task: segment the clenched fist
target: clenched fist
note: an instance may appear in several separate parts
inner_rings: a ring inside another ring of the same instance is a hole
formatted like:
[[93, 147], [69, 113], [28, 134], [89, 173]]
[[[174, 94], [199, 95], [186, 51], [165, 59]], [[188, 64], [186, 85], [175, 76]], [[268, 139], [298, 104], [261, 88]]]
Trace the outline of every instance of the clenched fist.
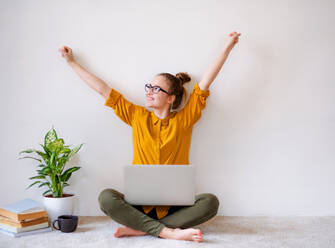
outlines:
[[72, 49], [66, 46], [63, 46], [57, 50], [59, 50], [59, 52], [61, 52], [62, 57], [66, 59], [67, 63], [68, 62], [74, 61], [74, 57], [72, 51]]
[[233, 32], [231, 33], [230, 33], [227, 39], [226, 48], [230, 50], [233, 48], [238, 41], [238, 39], [241, 34], [242, 33]]

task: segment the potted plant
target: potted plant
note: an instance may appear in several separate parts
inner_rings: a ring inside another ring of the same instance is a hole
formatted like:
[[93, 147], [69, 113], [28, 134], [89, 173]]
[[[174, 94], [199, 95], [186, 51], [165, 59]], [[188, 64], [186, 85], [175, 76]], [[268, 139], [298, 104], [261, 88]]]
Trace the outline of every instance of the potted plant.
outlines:
[[66, 164], [72, 156], [76, 154], [79, 151], [83, 144], [79, 145], [70, 150], [69, 146], [64, 145], [64, 141], [62, 138], [58, 138], [57, 134], [53, 126], [46, 134], [44, 140], [44, 145], [41, 144], [43, 151], [32, 149], [25, 150], [20, 152], [19, 155], [23, 153], [36, 153], [40, 158], [25, 156], [18, 159], [29, 158], [39, 161], [37, 172], [38, 175], [28, 178], [35, 181], [28, 186], [27, 189], [35, 185], [39, 187], [45, 187], [49, 188], [43, 193], [43, 201], [51, 222], [56, 219], [61, 215], [68, 214], [73, 214], [74, 208], [74, 199], [75, 195], [72, 193], [64, 193], [63, 189], [69, 185], [68, 181], [73, 173], [81, 168], [78, 166], [74, 166], [65, 170]]

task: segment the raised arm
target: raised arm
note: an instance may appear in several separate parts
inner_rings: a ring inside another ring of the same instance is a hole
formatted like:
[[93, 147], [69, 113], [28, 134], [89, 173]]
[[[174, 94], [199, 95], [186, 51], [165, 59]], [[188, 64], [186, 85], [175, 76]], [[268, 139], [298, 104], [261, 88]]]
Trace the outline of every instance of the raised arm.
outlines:
[[199, 81], [199, 86], [201, 90], [208, 91], [209, 87], [216, 77], [227, 58], [230, 52], [235, 45], [238, 41], [238, 39], [241, 34], [242, 33], [240, 33], [234, 32], [230, 33], [228, 37], [227, 42], [224, 48], [220, 53], [218, 57], [217, 57], [212, 65], [207, 69], [200, 82]]
[[72, 50], [72, 49], [66, 46], [64, 46], [58, 49], [61, 53], [62, 57], [64, 57], [65, 58], [67, 62], [72, 68], [79, 76], [84, 81], [93, 89], [96, 91], [106, 99], [107, 99], [111, 90], [111, 87], [110, 87], [102, 80], [93, 74], [88, 71], [76, 61], [73, 55]]

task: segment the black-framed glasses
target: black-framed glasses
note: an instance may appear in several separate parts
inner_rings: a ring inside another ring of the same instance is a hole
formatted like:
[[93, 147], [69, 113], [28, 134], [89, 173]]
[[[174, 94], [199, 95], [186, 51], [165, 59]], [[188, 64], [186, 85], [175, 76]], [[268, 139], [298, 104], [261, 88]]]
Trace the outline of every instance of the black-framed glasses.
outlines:
[[170, 94], [169, 93], [160, 87], [158, 86], [153, 86], [150, 84], [145, 84], [145, 91], [148, 92], [149, 92], [150, 89], [152, 89], [152, 92], [155, 94], [159, 93], [159, 91], [165, 92], [166, 94]]

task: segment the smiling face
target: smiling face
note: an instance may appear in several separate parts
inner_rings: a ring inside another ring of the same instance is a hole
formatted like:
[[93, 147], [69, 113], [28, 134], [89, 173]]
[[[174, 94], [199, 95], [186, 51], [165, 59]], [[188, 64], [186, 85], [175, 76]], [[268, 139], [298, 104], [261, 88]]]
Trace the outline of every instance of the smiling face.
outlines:
[[[151, 88], [148, 92], [145, 92], [146, 100], [146, 106], [150, 108], [162, 109], [169, 108], [173, 102], [175, 98], [175, 95], [169, 95], [162, 91], [157, 92], [159, 93], [154, 94]], [[153, 86], [157, 86], [161, 87], [165, 91], [169, 92], [169, 84], [163, 76], [155, 76], [151, 82], [148, 82]]]

